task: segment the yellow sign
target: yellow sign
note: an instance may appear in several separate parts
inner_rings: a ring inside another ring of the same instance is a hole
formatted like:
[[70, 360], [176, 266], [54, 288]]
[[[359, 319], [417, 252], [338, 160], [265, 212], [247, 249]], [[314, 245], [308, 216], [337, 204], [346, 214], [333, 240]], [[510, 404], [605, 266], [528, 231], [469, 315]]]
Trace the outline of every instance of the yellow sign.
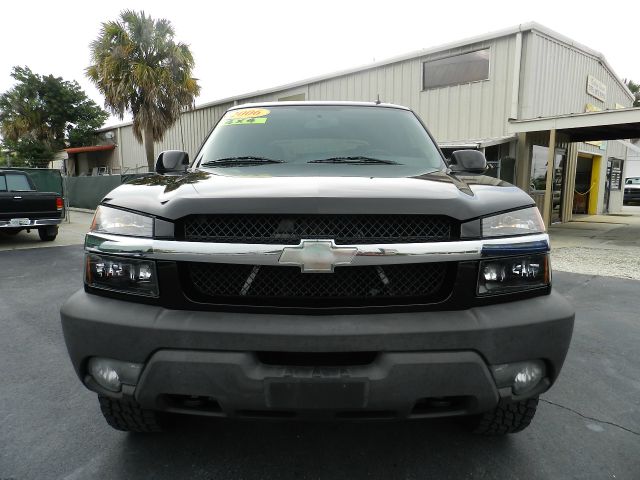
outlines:
[[243, 109], [230, 112], [229, 118], [239, 119], [254, 118], [259, 117], [263, 117], [269, 114], [271, 110], [260, 108], [249, 108], [247, 109]]

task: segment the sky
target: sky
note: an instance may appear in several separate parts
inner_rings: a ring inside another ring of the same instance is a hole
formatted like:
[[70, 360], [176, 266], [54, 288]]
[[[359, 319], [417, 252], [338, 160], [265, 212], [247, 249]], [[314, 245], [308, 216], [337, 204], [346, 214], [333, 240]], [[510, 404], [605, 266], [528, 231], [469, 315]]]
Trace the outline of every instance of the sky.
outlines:
[[[196, 2], [155, 0], [69, 1], [26, 1], [2, 3], [2, 24], [0, 28], [0, 93], [14, 85], [10, 73], [13, 65], [28, 66], [38, 74], [51, 74], [78, 81], [89, 97], [102, 107], [104, 99], [85, 76], [84, 72], [90, 61], [88, 44], [98, 36], [102, 22], [115, 19], [123, 9], [143, 10], [155, 18], [165, 18], [171, 21], [176, 31], [176, 39], [190, 45], [196, 64], [194, 75], [198, 79], [202, 89], [196, 105], [289, 83], [323, 74], [365, 65], [398, 55], [534, 21], [604, 54], [618, 76], [640, 82], [640, 51], [637, 33], [639, 11], [637, 1], [590, 2], [537, 0], [528, 2], [487, 0], [436, 2], [429, 1], [327, 0], [312, 2], [281, 0], [257, 1], [253, 0]], [[121, 123], [117, 117], [111, 117], [106, 125]]]

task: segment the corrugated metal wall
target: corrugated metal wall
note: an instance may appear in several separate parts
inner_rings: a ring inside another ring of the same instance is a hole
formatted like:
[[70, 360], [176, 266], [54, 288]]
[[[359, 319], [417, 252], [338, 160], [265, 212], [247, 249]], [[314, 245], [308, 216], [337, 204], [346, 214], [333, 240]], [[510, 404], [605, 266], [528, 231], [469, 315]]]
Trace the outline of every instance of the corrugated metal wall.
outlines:
[[[614, 109], [616, 103], [628, 107], [632, 105], [631, 101], [613, 75], [597, 58], [535, 31], [529, 31], [525, 36], [523, 43], [523, 52], [519, 104], [519, 118], [524, 119], [551, 116], [560, 114], [579, 113], [585, 112], [586, 103], [591, 104], [603, 110]], [[604, 102], [588, 94], [586, 88], [588, 75], [592, 75], [607, 86], [607, 94]]]
[[[379, 97], [384, 102], [404, 105], [414, 109], [425, 122], [439, 142], [499, 137], [505, 135], [512, 82], [515, 35], [491, 41], [439, 52], [434, 54], [327, 80], [309, 85], [309, 100], [338, 100], [375, 101]], [[422, 90], [422, 68], [425, 61], [466, 53], [483, 48], [491, 48], [490, 80], [426, 90]]]

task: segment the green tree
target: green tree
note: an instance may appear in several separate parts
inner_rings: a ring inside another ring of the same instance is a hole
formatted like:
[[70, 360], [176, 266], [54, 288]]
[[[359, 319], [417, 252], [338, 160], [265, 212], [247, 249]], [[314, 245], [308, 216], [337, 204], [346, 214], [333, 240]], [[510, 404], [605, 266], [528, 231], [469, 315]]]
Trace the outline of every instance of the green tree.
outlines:
[[633, 102], [633, 107], [640, 107], [640, 84], [636, 83], [631, 80], [625, 80], [625, 83], [629, 89], [635, 97], [634, 104]]
[[133, 114], [133, 132], [139, 143], [144, 143], [149, 171], [154, 169], [154, 141], [160, 141], [169, 127], [174, 124], [183, 110], [193, 107], [194, 101], [200, 90], [197, 80], [191, 76], [195, 61], [188, 46], [174, 40], [174, 30], [169, 21], [164, 19], [155, 20], [141, 12], [124, 10], [117, 21], [104, 22], [98, 38], [90, 44], [92, 62], [85, 72], [105, 97], [105, 106], [122, 119], [127, 110]]
[[16, 85], [0, 96], [0, 133], [2, 137], [1, 147], [10, 155], [14, 164], [25, 164], [29, 166], [46, 166], [56, 152], [68, 146], [79, 146], [93, 143], [95, 130], [104, 124], [109, 115], [85, 95], [76, 81], [66, 81], [61, 78], [50, 75], [43, 76], [32, 72], [28, 67], [14, 67], [11, 75], [17, 81]]

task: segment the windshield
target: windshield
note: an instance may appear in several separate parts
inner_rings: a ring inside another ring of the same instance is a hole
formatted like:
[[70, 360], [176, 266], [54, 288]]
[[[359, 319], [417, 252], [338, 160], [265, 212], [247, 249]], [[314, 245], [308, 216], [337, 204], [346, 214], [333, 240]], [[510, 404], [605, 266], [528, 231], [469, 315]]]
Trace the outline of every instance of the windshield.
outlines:
[[262, 108], [246, 108], [227, 112], [207, 140], [196, 159], [195, 164], [198, 168], [213, 169], [222, 174], [286, 176], [290, 175], [381, 176], [408, 176], [443, 169], [444, 164], [440, 154], [427, 132], [412, 112], [396, 108], [355, 106], [279, 105]]

